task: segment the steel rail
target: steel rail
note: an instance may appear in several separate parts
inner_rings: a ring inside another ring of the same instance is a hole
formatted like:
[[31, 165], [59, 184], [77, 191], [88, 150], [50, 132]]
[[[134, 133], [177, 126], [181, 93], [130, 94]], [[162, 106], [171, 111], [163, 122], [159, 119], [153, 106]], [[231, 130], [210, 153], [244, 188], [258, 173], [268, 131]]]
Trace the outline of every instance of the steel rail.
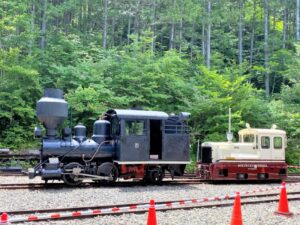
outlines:
[[77, 187], [67, 186], [66, 184], [62, 183], [46, 183], [48, 184], [42, 183], [16, 183], [4, 184], [0, 184], [0, 190], [3, 189], [9, 190], [24, 189], [41, 189], [62, 188], [83, 188], [104, 187], [108, 187], [113, 188], [124, 187], [145, 186], [154, 185], [158, 186], [169, 185], [182, 185], [195, 184], [199, 184], [207, 182], [207, 180], [186, 180], [180, 179], [178, 180], [168, 180], [160, 182], [162, 183], [156, 184], [151, 184], [140, 181], [124, 181], [118, 182], [111, 184], [100, 184], [93, 182], [85, 182], [80, 185]]
[[[118, 207], [129, 207], [133, 205], [146, 205], [149, 203], [147, 202], [143, 202], [141, 203], [121, 204], [108, 205], [90, 206], [77, 207], [63, 208], [44, 209], [28, 210], [24, 210], [4, 211], [10, 215], [33, 214], [36, 213], [48, 213], [59, 212], [74, 211], [78, 211], [92, 209], [90, 210], [96, 209], [100, 209]], [[267, 193], [269, 194], [249, 195], [245, 196], [241, 196], [242, 199], [247, 198], [254, 198], [271, 197], [280, 195], [277, 193]], [[171, 201], [157, 201], [156, 204], [166, 204], [170, 202]], [[289, 192], [288, 195], [295, 195], [300, 194], [300, 192]], [[230, 200], [234, 199], [234, 197], [229, 197], [228, 200]], [[185, 199], [183, 200], [179, 200], [182, 201], [187, 201], [190, 199]]]
[[[5, 212], [9, 215], [29, 215], [33, 214], [42, 213], [56, 213], [58, 214], [66, 212], [73, 212], [71, 216], [67, 216], [54, 218], [51, 218], [56, 220], [77, 219], [81, 219], [91, 217], [109, 215], [116, 215], [133, 213], [136, 214], [148, 212], [148, 208], [140, 209], [135, 207], [140, 206], [146, 206], [149, 204], [144, 202], [142, 203], [123, 204], [111, 205], [90, 206], [84, 207], [79, 207], [48, 209], [29, 210], [7, 211]], [[198, 208], [208, 208], [223, 207], [232, 206], [232, 201], [235, 197], [228, 197], [227, 202], [221, 203], [217, 203], [205, 204], [201, 203], [185, 206], [177, 206], [173, 207], [171, 202], [165, 201], [156, 202], [156, 211], [184, 210], [190, 210]], [[268, 193], [270, 194], [249, 195], [245, 196], [241, 196], [242, 199], [271, 197], [276, 196], [277, 198], [265, 199], [242, 201], [241, 204], [244, 205], [267, 203], [278, 201], [278, 197], [279, 193]], [[98, 210], [100, 214], [90, 215], [84, 215], [79, 212], [83, 210]], [[291, 201], [300, 201], [300, 196], [296, 197], [289, 197], [288, 200]], [[118, 210], [123, 207], [133, 208], [133, 210], [124, 211]], [[288, 195], [299, 195], [300, 192], [289, 192]], [[44, 221], [50, 219], [45, 219], [37, 217], [37, 219], [33, 221]], [[106, 212], [101, 212], [102, 209], [108, 209], [110, 208], [113, 210]], [[169, 206], [171, 207], [158, 207], [163, 205]], [[73, 215], [78, 211], [78, 217]], [[30, 217], [35, 218], [35, 216], [35, 214]], [[179, 200], [182, 201], [190, 201], [188, 200]], [[215, 201], [218, 201], [217, 197]], [[19, 222], [24, 222], [23, 220]]]
[[[165, 180], [158, 184], [154, 184], [148, 183], [141, 181], [121, 181], [110, 184], [106, 184], [104, 183], [100, 184], [95, 182], [84, 182], [80, 185], [76, 187], [69, 186], [63, 183], [18, 183], [0, 184], [0, 189], [10, 190], [25, 189], [51, 189], [56, 188], [54, 189], [63, 188], [97, 188], [106, 187], [113, 188], [126, 187], [145, 186], [149, 186], [153, 185], [157, 186], [170, 185], [187, 185], [208, 183], [212, 182], [210, 180], [190, 179], [178, 179], [174, 180]], [[235, 183], [233, 184], [258, 183], [255, 181], [242, 180], [240, 181], [225, 181], [226, 184], [231, 183], [229, 184]], [[284, 181], [287, 183], [299, 183], [300, 179], [289, 178]], [[219, 183], [224, 184], [224, 181]]]
[[8, 160], [12, 159], [17, 160], [15, 159], [24, 160], [31, 160], [36, 159], [37, 161], [40, 157], [40, 155], [38, 154], [0, 154], [0, 159], [3, 159]]
[[1, 171], [0, 174], [1, 177], [5, 177], [14, 176], [18, 177], [21, 176], [29, 176], [24, 172], [5, 172]]
[[[27, 172], [25, 171], [18, 172], [4, 171], [0, 171], [0, 176], [27, 176]], [[173, 177], [176, 179], [199, 179], [199, 178], [196, 174], [192, 173], [186, 173], [182, 176], [177, 176]], [[293, 177], [300, 177], [300, 173], [288, 173], [288, 176]], [[171, 178], [171, 176], [168, 172], [166, 175], [165, 173], [165, 178]]]
[[291, 176], [300, 177], [300, 173], [288, 173], [288, 176]]

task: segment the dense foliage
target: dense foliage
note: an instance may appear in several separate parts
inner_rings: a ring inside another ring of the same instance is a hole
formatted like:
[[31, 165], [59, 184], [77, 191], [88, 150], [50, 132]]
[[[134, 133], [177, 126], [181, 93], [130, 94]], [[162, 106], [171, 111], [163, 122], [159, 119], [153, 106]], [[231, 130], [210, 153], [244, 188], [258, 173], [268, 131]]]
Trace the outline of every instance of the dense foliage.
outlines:
[[287, 130], [289, 140], [288, 163], [298, 163], [300, 156], [300, 55], [299, 0], [237, 0], [233, 1], [225, 0], [128, 0], [124, 1], [110, 0], [5, 0], [0, 3], [0, 147], [19, 149], [35, 146], [32, 137], [33, 127], [38, 123], [35, 117], [35, 102], [41, 97], [43, 88], [56, 87], [64, 90], [72, 111], [72, 123], [84, 122], [90, 129], [93, 121], [109, 108], [126, 108], [135, 107], [173, 112], [188, 111], [192, 113], [191, 123], [194, 139], [207, 140], [224, 140], [227, 127], [227, 117], [228, 107], [232, 108], [233, 116], [233, 131], [238, 131], [247, 121], [253, 127], [269, 127], [275, 122], [279, 128]]

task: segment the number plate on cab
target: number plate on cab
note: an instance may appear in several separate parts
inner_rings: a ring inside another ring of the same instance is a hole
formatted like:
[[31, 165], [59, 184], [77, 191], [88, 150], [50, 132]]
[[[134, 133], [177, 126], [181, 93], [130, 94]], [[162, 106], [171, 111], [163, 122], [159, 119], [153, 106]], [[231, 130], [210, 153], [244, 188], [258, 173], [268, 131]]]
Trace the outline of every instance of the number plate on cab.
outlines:
[[52, 157], [54, 158], [49, 158], [49, 163], [52, 164], [58, 164], [59, 163], [59, 159], [56, 157]]

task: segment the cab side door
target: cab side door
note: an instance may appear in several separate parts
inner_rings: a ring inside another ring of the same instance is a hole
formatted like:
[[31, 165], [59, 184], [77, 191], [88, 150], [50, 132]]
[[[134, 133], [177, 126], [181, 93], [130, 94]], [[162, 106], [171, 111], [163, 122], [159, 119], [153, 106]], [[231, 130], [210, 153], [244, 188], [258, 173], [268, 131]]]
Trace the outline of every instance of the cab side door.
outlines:
[[144, 161], [148, 160], [149, 156], [149, 131], [148, 133], [149, 121], [147, 120], [124, 119], [121, 122], [122, 131], [121, 132], [120, 155], [120, 161]]

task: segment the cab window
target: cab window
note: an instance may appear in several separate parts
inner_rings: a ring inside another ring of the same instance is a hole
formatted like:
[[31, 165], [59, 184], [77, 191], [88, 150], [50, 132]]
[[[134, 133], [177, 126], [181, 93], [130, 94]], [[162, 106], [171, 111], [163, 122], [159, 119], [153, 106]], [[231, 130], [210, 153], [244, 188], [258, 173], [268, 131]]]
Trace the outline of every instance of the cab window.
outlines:
[[274, 143], [274, 149], [282, 149], [283, 143], [282, 137], [274, 137], [273, 141]]
[[259, 145], [258, 142], [259, 139], [257, 134], [255, 140], [256, 138], [256, 148], [257, 150]]
[[113, 117], [111, 121], [111, 130], [112, 136], [119, 136], [120, 134], [120, 123], [117, 117]]
[[145, 121], [125, 121], [125, 129], [126, 135], [137, 135], [135, 136], [141, 135], [145, 135]]
[[270, 137], [266, 136], [262, 136], [261, 139], [261, 148], [264, 149], [269, 149], [270, 147]]
[[253, 143], [254, 141], [254, 135], [250, 134], [246, 134], [248, 135], [243, 135], [243, 142], [246, 143]]

